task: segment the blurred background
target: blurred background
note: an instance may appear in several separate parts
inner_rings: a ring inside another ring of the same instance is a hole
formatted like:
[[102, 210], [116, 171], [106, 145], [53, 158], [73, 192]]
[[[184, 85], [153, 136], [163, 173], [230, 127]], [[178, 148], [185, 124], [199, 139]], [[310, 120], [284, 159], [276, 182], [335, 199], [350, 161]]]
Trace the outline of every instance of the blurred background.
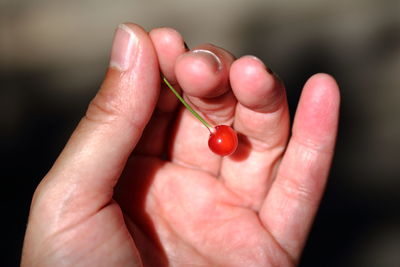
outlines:
[[328, 187], [299, 266], [398, 266], [400, 259], [400, 165], [399, 161], [400, 137], [400, 0], [384, 0], [321, 1], [315, 0], [205, 0], [201, 1], [179, 0], [162, 1], [150, 0], [30, 0], [0, 0], [0, 132], [2, 191], [1, 211], [3, 227], [1, 236], [2, 266], [18, 266], [31, 197], [37, 184], [49, 169], [82, 115], [101, 82], [107, 66], [114, 29], [121, 22], [132, 21], [149, 30], [155, 27], [170, 26], [181, 32], [190, 47], [209, 41], [232, 51], [237, 57], [247, 54], [253, 54], [259, 57], [285, 81], [291, 109], [295, 109], [303, 83], [314, 73], [325, 72], [335, 75], [341, 88], [342, 98], [341, 119], [338, 144]]

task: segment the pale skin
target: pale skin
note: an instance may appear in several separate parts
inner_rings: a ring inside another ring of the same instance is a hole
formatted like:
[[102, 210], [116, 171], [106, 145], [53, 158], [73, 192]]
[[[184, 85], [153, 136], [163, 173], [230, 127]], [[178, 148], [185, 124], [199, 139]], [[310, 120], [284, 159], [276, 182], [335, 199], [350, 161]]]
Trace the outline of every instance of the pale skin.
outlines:
[[[295, 266], [298, 262], [324, 190], [335, 145], [340, 99], [338, 86], [333, 78], [326, 74], [317, 74], [309, 78], [304, 86], [292, 127], [283, 84], [258, 58], [247, 56], [237, 59], [221, 48], [207, 44], [186, 51], [181, 34], [171, 28], [160, 28], [147, 32], [136, 24], [126, 24], [122, 27], [137, 43], [134, 54], [123, 67], [111, 63], [101, 87], [58, 159], [38, 187], [33, 197], [22, 257], [21, 266]], [[161, 85], [160, 72], [182, 93], [187, 101], [213, 125], [224, 124], [231, 125], [239, 134], [239, 148], [232, 156], [221, 157], [212, 153], [207, 146], [209, 131], [189, 112], [183, 107], [169, 90]], [[127, 54], [114, 43], [113, 52], [123, 56]]]

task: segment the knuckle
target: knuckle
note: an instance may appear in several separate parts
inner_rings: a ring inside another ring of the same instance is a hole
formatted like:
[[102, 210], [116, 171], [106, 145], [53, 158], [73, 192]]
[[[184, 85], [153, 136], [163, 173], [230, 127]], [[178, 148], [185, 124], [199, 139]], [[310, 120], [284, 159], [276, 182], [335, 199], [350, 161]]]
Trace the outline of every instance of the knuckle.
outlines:
[[114, 121], [119, 117], [123, 116], [123, 112], [121, 107], [123, 106], [122, 100], [116, 94], [112, 93], [112, 90], [100, 90], [93, 100], [90, 103], [86, 112], [85, 117], [87, 120], [103, 123], [110, 123]]
[[297, 179], [292, 177], [281, 177], [277, 180], [280, 181], [279, 185], [283, 193], [287, 198], [303, 202], [310, 204], [314, 203], [315, 196], [315, 192], [311, 186], [303, 183]]

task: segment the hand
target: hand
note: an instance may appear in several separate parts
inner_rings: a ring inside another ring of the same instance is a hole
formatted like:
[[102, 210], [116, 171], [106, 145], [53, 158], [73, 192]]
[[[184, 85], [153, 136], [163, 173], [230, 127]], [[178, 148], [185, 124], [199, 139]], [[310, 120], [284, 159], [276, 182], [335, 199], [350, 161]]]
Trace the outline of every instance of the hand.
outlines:
[[[325, 74], [318, 74], [310, 78], [304, 87], [290, 134], [289, 115], [283, 83], [266, 68], [261, 61], [250, 55], [237, 59], [225, 50], [208, 44], [186, 51], [180, 34], [169, 28], [154, 29], [148, 34], [137, 25], [126, 24], [119, 27], [113, 46], [110, 67], [101, 88], [61, 154], [34, 194], [22, 256], [22, 266], [209, 266], [294, 266], [298, 261], [324, 189], [333, 153], [338, 120], [339, 90], [333, 78]], [[175, 87], [183, 91], [185, 98], [213, 124], [232, 124], [239, 135], [238, 151], [231, 156], [222, 158], [212, 153], [207, 146], [209, 131], [181, 105], [168, 89], [160, 86], [160, 70]]]

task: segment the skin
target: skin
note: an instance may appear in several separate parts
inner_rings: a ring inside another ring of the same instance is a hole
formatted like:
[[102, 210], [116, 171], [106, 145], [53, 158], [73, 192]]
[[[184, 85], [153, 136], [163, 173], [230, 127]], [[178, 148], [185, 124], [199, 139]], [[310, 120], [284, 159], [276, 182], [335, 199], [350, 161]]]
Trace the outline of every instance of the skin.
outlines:
[[[173, 29], [165, 28], [154, 29], [149, 34], [138, 25], [126, 24], [138, 40], [137, 55], [131, 67], [124, 71], [110, 66], [101, 88], [54, 165], [39, 185], [33, 197], [23, 250], [21, 266], [294, 266], [298, 262], [326, 183], [335, 144], [339, 106], [339, 91], [335, 80], [327, 74], [317, 74], [311, 77], [304, 86], [292, 128], [290, 127], [288, 108], [283, 84], [256, 57], [248, 56], [237, 59], [224, 50], [208, 43], [192, 49], [212, 51], [218, 58], [204, 52], [192, 52], [185, 50], [181, 35]], [[164, 86], [160, 89], [160, 70], [189, 103], [214, 125], [221, 124], [232, 125], [239, 135], [238, 151], [229, 157], [220, 157], [212, 153], [207, 146], [209, 131], [189, 113]]]

